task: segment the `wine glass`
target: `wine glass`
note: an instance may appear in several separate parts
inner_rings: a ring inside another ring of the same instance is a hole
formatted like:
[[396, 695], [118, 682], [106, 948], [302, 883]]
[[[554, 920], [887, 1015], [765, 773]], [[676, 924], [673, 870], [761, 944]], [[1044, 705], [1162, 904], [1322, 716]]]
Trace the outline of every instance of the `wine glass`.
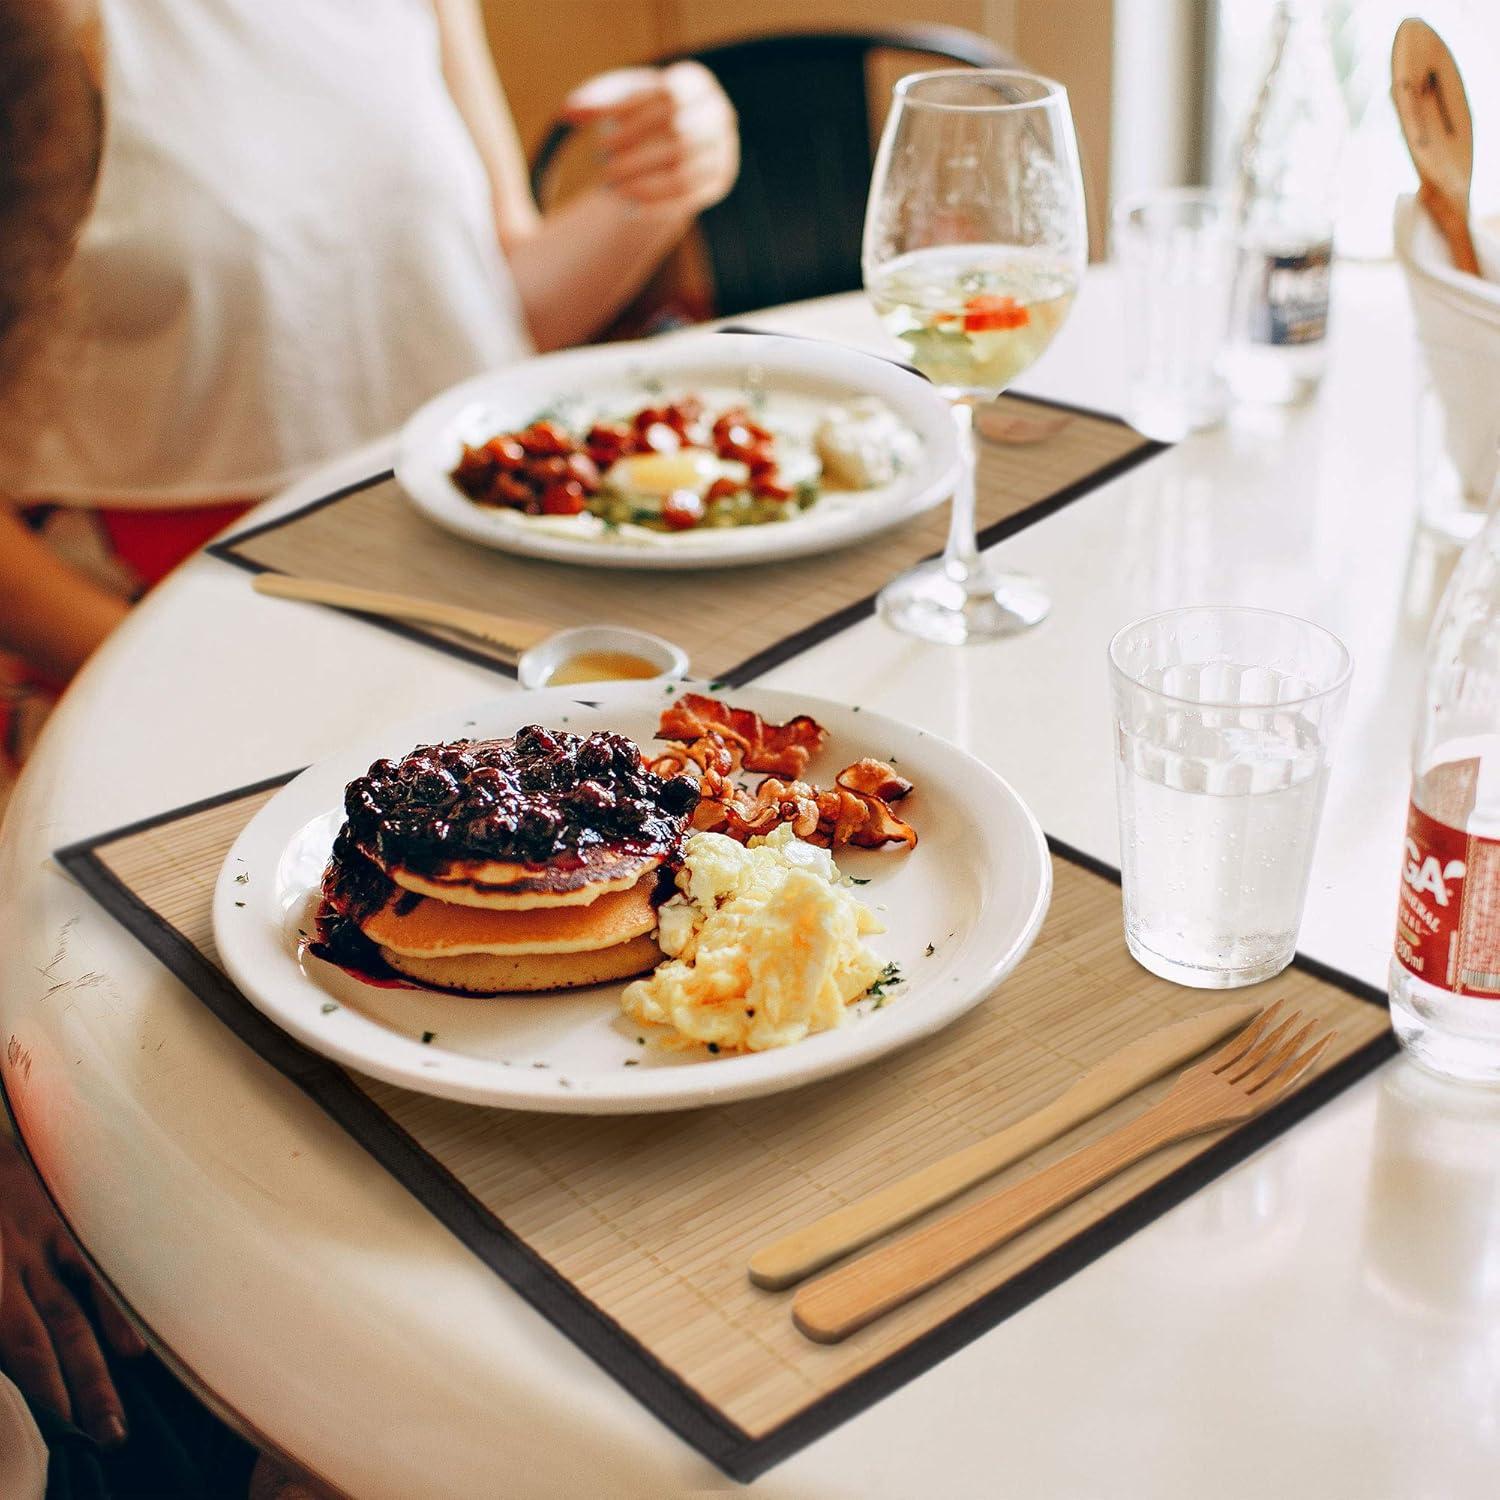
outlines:
[[949, 536], [943, 556], [895, 578], [879, 595], [878, 612], [892, 626], [927, 640], [953, 644], [988, 641], [1035, 625], [1047, 614], [1051, 600], [1038, 580], [993, 569], [979, 554], [975, 526], [973, 408], [997, 396], [1044, 352], [1069, 311], [1085, 265], [1087, 244], [1083, 188], [1073, 125], [1065, 88], [1053, 81], [1017, 70], [958, 69], [913, 74], [898, 81], [876, 159], [864, 231], [862, 262], [864, 284], [887, 329], [903, 344], [906, 358], [952, 401], [965, 463], [952, 501]]

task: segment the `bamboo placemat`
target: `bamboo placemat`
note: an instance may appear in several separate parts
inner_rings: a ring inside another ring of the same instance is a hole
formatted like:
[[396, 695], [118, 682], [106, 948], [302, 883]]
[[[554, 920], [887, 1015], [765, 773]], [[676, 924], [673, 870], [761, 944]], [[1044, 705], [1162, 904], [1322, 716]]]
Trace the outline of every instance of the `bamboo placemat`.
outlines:
[[[677, 572], [594, 569], [518, 557], [467, 542], [424, 520], [388, 472], [309, 503], [294, 512], [215, 544], [209, 552], [252, 571], [270, 571], [410, 594], [537, 621], [556, 629], [606, 622], [651, 631], [688, 647], [696, 676], [738, 685], [867, 615], [881, 585], [916, 562], [942, 550], [949, 515], [946, 504], [862, 544], [806, 558], [739, 568]], [[1000, 399], [1000, 411], [1012, 417], [1010, 442], [981, 441], [976, 507], [982, 545], [989, 546], [1123, 472], [1163, 448], [1111, 416], [1012, 394]], [[448, 630], [365, 618], [500, 672], [515, 673], [503, 651]]]
[[[1055, 844], [1053, 907], [1033, 952], [997, 995], [937, 1036], [836, 1080], [767, 1098], [693, 1113], [603, 1119], [484, 1110], [411, 1093], [343, 1070], [293, 1042], [251, 1006], [218, 969], [209, 916], [216, 875], [237, 833], [287, 778], [282, 776], [60, 851], [58, 858], [240, 1037], [313, 1097], [482, 1259], [671, 1427], [736, 1478], [748, 1479], [830, 1429], [994, 1325], [1181, 1200], [1389, 1055], [1393, 1050], [1380, 992], [1304, 960], [1263, 988], [1339, 1028], [1324, 1065], [1277, 1108], [1237, 1130], [1174, 1145], [1119, 1176], [954, 1279], [836, 1347], [812, 1345], [792, 1328], [788, 1295], [751, 1287], [745, 1265], [755, 1246], [1029, 1113], [1091, 1065], [1162, 1023], [1213, 1006], [1216, 996], [1176, 987], [1141, 970], [1127, 955], [1120, 932], [1120, 899], [1113, 872]], [[1160, 1082], [993, 1180], [1010, 1181], [1099, 1136], [1166, 1089]], [[919, 981], [896, 1004], [921, 1004]]]

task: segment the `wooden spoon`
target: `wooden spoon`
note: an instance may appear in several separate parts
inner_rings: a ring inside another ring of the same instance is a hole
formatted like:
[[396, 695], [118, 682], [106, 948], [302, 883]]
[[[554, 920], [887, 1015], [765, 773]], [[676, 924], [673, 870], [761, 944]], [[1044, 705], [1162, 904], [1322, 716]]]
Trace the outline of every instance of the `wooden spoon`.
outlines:
[[1392, 47], [1392, 97], [1420, 182], [1419, 199], [1447, 243], [1454, 267], [1478, 276], [1479, 266], [1468, 222], [1473, 160], [1472, 119], [1463, 83], [1451, 52], [1432, 28], [1416, 18], [1407, 18], [1398, 27]]

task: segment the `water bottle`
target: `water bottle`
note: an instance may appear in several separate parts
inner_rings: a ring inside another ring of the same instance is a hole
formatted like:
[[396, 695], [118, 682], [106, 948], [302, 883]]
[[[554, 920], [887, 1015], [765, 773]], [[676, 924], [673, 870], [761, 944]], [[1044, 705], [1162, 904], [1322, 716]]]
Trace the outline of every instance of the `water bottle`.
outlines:
[[1500, 1082], [1500, 486], [1497, 482], [1485, 527], [1467, 546], [1439, 606], [1429, 641], [1413, 759], [1412, 787], [1402, 861], [1396, 934], [1389, 989], [1394, 1030], [1418, 1061], [1436, 1072], [1462, 1079]]
[[1241, 400], [1278, 404], [1300, 400], [1318, 385], [1325, 361], [1338, 165], [1348, 123], [1320, 0], [1279, 0], [1274, 18], [1272, 56], [1238, 147], [1233, 198], [1237, 246], [1228, 338], [1223, 357], [1223, 374], [1233, 394]]

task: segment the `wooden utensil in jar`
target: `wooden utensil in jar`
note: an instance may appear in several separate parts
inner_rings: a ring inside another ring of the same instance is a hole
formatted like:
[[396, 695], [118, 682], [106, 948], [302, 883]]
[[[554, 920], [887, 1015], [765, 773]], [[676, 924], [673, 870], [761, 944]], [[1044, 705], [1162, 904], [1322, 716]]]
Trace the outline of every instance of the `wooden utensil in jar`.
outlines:
[[1473, 134], [1472, 119], [1463, 83], [1451, 52], [1432, 28], [1416, 18], [1406, 18], [1397, 29], [1392, 50], [1392, 98], [1420, 182], [1419, 199], [1447, 243], [1455, 269], [1479, 275], [1478, 262], [1469, 225], [1469, 205], [1473, 163]]

